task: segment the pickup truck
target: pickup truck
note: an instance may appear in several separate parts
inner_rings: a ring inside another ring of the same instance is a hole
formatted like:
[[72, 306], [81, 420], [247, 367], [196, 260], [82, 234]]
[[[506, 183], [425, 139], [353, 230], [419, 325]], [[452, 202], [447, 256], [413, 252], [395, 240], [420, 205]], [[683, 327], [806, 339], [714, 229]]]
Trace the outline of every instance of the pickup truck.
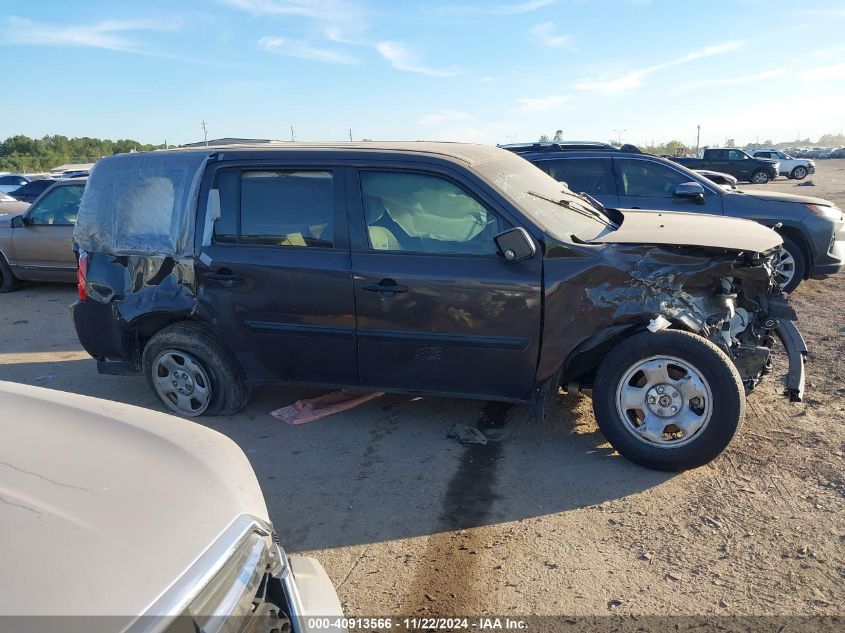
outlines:
[[742, 181], [746, 181], [756, 184], [765, 184], [778, 176], [780, 169], [778, 161], [769, 159], [753, 158], [743, 150], [730, 148], [709, 148], [704, 150], [702, 158], [679, 157], [671, 159], [691, 170], [710, 170], [730, 174]]

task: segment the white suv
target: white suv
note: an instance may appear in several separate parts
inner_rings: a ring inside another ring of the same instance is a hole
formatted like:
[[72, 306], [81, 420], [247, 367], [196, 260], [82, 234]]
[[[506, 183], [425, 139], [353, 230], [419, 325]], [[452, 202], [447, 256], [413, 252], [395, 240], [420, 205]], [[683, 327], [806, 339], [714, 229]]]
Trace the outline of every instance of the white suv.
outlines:
[[793, 179], [801, 180], [809, 174], [815, 173], [815, 165], [814, 161], [809, 159], [795, 158], [779, 150], [755, 150], [750, 154], [756, 158], [762, 158], [778, 160], [780, 164], [780, 174]]
[[[179, 418], [136, 407], [63, 392], [0, 381], [0, 493], [0, 629], [7, 631], [75, 630], [90, 633], [174, 633], [199, 630], [209, 633], [289, 631], [307, 633], [313, 628], [343, 630], [341, 605], [331, 582], [317, 560], [286, 555], [276, 541], [259, 484], [247, 458], [234, 442], [217, 432]], [[68, 628], [68, 617], [77, 616]]]

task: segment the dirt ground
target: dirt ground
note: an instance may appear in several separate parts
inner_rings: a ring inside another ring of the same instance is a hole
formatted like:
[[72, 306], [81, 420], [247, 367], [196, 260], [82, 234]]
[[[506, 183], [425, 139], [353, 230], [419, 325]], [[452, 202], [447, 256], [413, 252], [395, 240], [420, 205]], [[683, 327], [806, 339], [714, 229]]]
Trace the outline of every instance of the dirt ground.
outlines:
[[[347, 615], [567, 615], [845, 615], [845, 290], [845, 275], [804, 283], [792, 298], [811, 351], [805, 403], [790, 403], [781, 396], [777, 375], [769, 376], [749, 398], [746, 422], [728, 451], [711, 465], [675, 476], [637, 467], [614, 453], [597, 430], [588, 397], [564, 399], [551, 420], [540, 426], [523, 407], [453, 400], [386, 395], [359, 408], [310, 425], [292, 428], [270, 417], [269, 411], [315, 392], [274, 389], [260, 390], [242, 415], [202, 421], [238, 441], [256, 469], [282, 542], [288, 551], [317, 556], [335, 583]], [[97, 376], [95, 363], [82, 352], [67, 314], [74, 288], [44, 284], [0, 297], [0, 378], [101, 397], [160, 409], [142, 378]], [[762, 188], [830, 198], [845, 208], [845, 161], [819, 161], [814, 187], [798, 187], [782, 178]], [[492, 439], [487, 446], [463, 447], [445, 436], [454, 421], [477, 426]], [[776, 375], [786, 370], [783, 351], [776, 357]]]

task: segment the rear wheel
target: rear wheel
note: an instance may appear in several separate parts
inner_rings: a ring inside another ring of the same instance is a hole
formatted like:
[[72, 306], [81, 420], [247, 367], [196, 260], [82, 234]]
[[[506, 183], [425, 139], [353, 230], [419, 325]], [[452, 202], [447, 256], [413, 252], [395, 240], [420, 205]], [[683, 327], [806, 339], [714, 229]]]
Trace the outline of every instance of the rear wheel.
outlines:
[[599, 367], [594, 385], [593, 406], [600, 429], [614, 448], [630, 460], [650, 468], [675, 471], [702, 466], [717, 457], [728, 445], [740, 426], [744, 416], [745, 398], [742, 382], [731, 360], [715, 345], [702, 337], [683, 331], [665, 330], [657, 333], [644, 332], [625, 340], [612, 351]]
[[782, 235], [783, 243], [779, 253], [779, 259], [775, 271], [775, 281], [784, 292], [792, 292], [801, 282], [805, 277], [807, 262], [803, 249], [793, 240], [788, 237]]
[[765, 184], [769, 182], [770, 178], [768, 173], [764, 170], [758, 170], [753, 173], [751, 181], [754, 184]]
[[13, 291], [17, 289], [19, 285], [19, 280], [14, 275], [2, 254], [0, 254], [0, 293]]
[[792, 179], [803, 180], [807, 175], [808, 171], [806, 167], [802, 166], [796, 166], [790, 175]]
[[181, 415], [192, 417], [203, 415], [233, 415], [241, 409], [247, 398], [247, 391], [234, 362], [227, 351], [203, 328], [187, 323], [178, 323], [170, 326], [155, 334], [145, 346], [142, 357], [143, 371], [151, 388], [166, 407]]

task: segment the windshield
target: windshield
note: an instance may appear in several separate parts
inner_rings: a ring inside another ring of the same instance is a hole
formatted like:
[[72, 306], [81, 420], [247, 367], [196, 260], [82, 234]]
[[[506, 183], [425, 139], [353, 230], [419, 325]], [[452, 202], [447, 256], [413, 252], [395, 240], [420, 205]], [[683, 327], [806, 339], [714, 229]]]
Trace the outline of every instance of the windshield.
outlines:
[[[569, 240], [574, 233], [582, 239], [589, 240], [607, 231], [607, 224], [600, 211], [533, 164], [515, 154], [503, 151], [501, 155], [492, 160], [473, 165], [473, 169], [513, 202], [538, 226], [555, 238]], [[558, 204], [557, 201], [565, 201], [564, 205]]]

